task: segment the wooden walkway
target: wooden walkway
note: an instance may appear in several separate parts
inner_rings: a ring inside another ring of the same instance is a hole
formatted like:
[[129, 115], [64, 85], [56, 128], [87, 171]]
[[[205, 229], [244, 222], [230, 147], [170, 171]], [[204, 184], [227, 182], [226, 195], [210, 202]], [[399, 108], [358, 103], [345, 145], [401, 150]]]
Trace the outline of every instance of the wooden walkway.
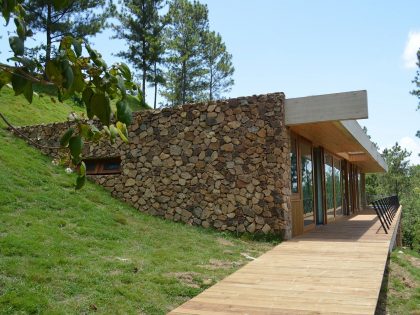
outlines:
[[282, 243], [194, 298], [169, 313], [173, 315], [190, 314], [247, 314], [251, 315], [274, 314], [374, 314], [389, 250], [395, 241], [397, 226], [401, 212], [400, 207], [388, 235], [384, 233], [376, 216], [373, 211], [366, 210], [356, 215], [322, 227], [289, 241]]

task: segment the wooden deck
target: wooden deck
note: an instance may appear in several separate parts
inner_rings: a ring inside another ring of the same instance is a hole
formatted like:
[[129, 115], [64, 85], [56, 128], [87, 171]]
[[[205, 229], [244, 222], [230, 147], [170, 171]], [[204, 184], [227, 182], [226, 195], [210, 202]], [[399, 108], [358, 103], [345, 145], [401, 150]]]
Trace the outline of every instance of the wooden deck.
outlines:
[[304, 235], [282, 243], [194, 298], [169, 313], [173, 315], [190, 314], [248, 314], [252, 315], [275, 314], [374, 314], [376, 307], [388, 254], [394, 243], [401, 211], [400, 207], [388, 235], [384, 233], [376, 216], [373, 211], [366, 210], [356, 215], [316, 229]]

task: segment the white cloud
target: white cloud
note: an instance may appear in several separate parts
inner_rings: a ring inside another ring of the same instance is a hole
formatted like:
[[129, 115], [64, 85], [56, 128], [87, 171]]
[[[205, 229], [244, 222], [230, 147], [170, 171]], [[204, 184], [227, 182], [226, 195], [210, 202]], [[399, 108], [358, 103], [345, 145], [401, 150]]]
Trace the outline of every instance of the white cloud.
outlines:
[[417, 138], [411, 137], [403, 137], [399, 142], [400, 146], [410, 152], [411, 152], [410, 160], [412, 165], [416, 165], [420, 164], [420, 156], [419, 158], [420, 150], [420, 139], [416, 137]]
[[420, 31], [410, 31], [408, 35], [408, 37], [406, 45], [402, 57], [404, 61], [404, 64], [405, 68], [412, 69], [416, 68], [417, 56], [417, 52], [420, 47]]
[[417, 59], [417, 51], [419, 50], [420, 46], [420, 31], [410, 31], [408, 34], [407, 44], [406, 42], [403, 55], [404, 62], [404, 66], [408, 69], [413, 69], [417, 67], [416, 65]]

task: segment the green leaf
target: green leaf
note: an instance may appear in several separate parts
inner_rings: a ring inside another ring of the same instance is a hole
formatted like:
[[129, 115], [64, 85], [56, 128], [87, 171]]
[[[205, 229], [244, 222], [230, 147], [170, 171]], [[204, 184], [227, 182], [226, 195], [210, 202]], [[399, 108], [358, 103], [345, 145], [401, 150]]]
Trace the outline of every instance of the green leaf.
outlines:
[[12, 74], [8, 72], [4, 71], [0, 71], [0, 89], [5, 85], [11, 82], [12, 78]]
[[112, 124], [109, 126], [110, 136], [111, 142], [114, 142], [115, 138], [119, 135], [118, 129]]
[[[123, 123], [127, 125], [131, 124], [132, 120], [132, 112], [127, 103], [125, 99], [121, 100], [116, 103], [117, 113], [117, 119]], [[127, 98], [130, 95], [126, 95]]]
[[77, 39], [72, 38], [74, 39], [73, 40], [72, 44], [77, 57], [80, 57], [82, 53], [82, 48], [81, 41]]
[[21, 19], [16, 17], [14, 20], [16, 27], [17, 33], [20, 39], [25, 40], [26, 36], [26, 27], [24, 23]]
[[121, 73], [123, 76], [127, 81], [131, 81], [132, 79], [132, 77], [131, 72], [129, 68], [126, 64], [121, 62], [118, 66], [118, 67], [121, 72]]
[[76, 180], [76, 184], [75, 189], [78, 190], [79, 190], [85, 185], [86, 181], [86, 176], [78, 176]]
[[73, 85], [74, 91], [79, 92], [79, 93], [83, 91], [85, 86], [86, 85], [84, 80], [83, 75], [79, 67], [75, 66], [73, 66], [72, 69], [74, 77]]
[[69, 141], [74, 132], [74, 130], [73, 128], [69, 128], [63, 135], [60, 140], [60, 146], [65, 147], [69, 144]]
[[81, 137], [79, 136], [72, 136], [69, 140], [69, 146], [70, 152], [73, 158], [79, 158], [80, 155], [82, 151], [83, 145], [83, 141]]
[[102, 123], [107, 126], [110, 124], [111, 112], [110, 100], [108, 96], [102, 93], [97, 93], [92, 96], [90, 103], [92, 109], [92, 113], [97, 116]]
[[74, 81], [74, 76], [72, 68], [69, 66], [67, 67], [66, 67], [63, 73], [64, 78], [63, 87], [67, 89], [71, 88], [72, 85]]
[[124, 142], [129, 143], [128, 138], [128, 131], [125, 124], [119, 121], [118, 121], [116, 125], [118, 133], [120, 137]]
[[12, 36], [10, 37], [9, 38], [9, 42], [10, 46], [13, 51], [15, 55], [23, 55], [24, 53], [24, 43], [22, 39], [16, 36]]
[[25, 87], [23, 93], [25, 97], [29, 103], [32, 103], [33, 95], [33, 91], [32, 82], [29, 81], [29, 79], [25, 85]]
[[14, 92], [15, 90], [15, 95], [19, 95], [23, 93], [24, 93], [28, 81], [26, 78], [19, 74], [15, 73], [13, 73], [11, 81]]
[[89, 119], [92, 119], [94, 115], [93, 110], [92, 112], [91, 100], [94, 94], [93, 90], [89, 87], [86, 87], [83, 92], [82, 94], [82, 98], [86, 106], [87, 115]]
[[86, 166], [84, 162], [83, 161], [80, 163], [79, 170], [79, 176], [83, 177], [86, 176]]
[[47, 62], [46, 67], [46, 74], [49, 79], [50, 80], [60, 86], [63, 80], [63, 78], [61, 72], [61, 68], [57, 61], [53, 60], [51, 60]]
[[120, 90], [122, 95], [124, 96], [126, 95], [126, 91], [124, 79], [120, 76], [117, 76], [117, 85], [119, 89]]

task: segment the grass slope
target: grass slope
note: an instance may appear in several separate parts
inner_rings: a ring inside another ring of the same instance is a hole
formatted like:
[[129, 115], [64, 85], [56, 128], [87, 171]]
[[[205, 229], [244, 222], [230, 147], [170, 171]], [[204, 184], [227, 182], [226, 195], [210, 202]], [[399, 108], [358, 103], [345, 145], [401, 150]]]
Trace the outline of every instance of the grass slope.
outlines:
[[395, 314], [395, 315], [404, 314], [420, 314], [420, 257], [419, 253], [411, 250], [397, 248], [391, 255], [385, 274], [382, 286], [376, 315]]
[[[0, 112], [4, 114], [11, 124], [18, 126], [38, 124], [41, 123], [47, 123], [67, 120], [67, 117], [70, 112], [75, 112], [79, 114], [83, 113], [84, 108], [72, 105], [71, 101], [67, 101], [63, 103], [58, 102], [54, 103], [49, 95], [44, 93], [38, 95], [34, 95], [32, 104], [29, 104], [22, 95], [16, 96], [11, 88], [5, 86], [0, 91]], [[2, 120], [0, 120], [0, 127], [4, 127], [6, 126]]]
[[[103, 188], [90, 183], [79, 193], [73, 190], [74, 177], [65, 173], [61, 167], [53, 166], [50, 160], [0, 127], [0, 314], [24, 313], [45, 314], [89, 313], [112, 314], [163, 314], [197, 294], [218, 280], [231, 273], [246, 262], [241, 252], [256, 256], [270, 248], [273, 244], [242, 239], [212, 231], [170, 222], [141, 213], [135, 209], [111, 197]], [[73, 108], [67, 104], [52, 104], [47, 97], [36, 99], [31, 106], [5, 88], [0, 92], [0, 111], [7, 115], [13, 124], [22, 125], [63, 120]]]

